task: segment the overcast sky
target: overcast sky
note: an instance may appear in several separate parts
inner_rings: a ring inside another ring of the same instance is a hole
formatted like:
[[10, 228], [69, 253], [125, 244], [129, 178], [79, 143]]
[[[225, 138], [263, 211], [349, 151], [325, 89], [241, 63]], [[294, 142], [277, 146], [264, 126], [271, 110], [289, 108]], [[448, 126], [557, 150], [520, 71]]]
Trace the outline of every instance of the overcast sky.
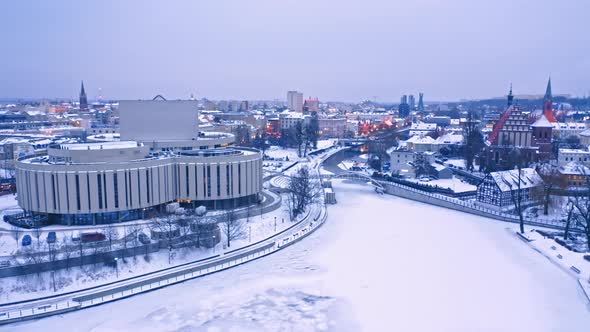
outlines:
[[123, 99], [150, 98], [160, 93], [169, 98], [187, 98], [192, 94], [213, 99], [285, 99], [286, 90], [300, 90], [307, 96], [316, 96], [325, 101], [358, 101], [376, 96], [378, 101], [398, 101], [401, 94], [424, 92], [427, 100], [452, 100], [504, 95], [512, 81], [515, 94], [543, 94], [548, 76], [552, 75], [554, 92], [587, 95], [590, 91], [590, 0], [503, 0], [485, 1], [463, 0], [369, 0], [355, 1], [333, 0], [235, 0], [160, 1], [47, 1], [7, 0], [0, 3], [0, 97], [77, 97], [80, 81], [84, 80], [89, 98], [96, 98], [100, 87], [105, 98]]

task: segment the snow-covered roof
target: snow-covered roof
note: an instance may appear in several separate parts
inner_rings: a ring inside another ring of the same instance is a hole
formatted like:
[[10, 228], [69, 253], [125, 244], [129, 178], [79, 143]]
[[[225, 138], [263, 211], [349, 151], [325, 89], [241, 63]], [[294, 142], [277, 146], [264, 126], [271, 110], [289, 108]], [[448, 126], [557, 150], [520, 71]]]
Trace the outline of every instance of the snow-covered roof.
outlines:
[[[516, 170], [493, 172], [489, 174], [501, 190], [504, 192], [511, 191], [511, 189], [517, 190], [519, 186], [519, 171], [515, 169]], [[521, 168], [520, 185], [521, 189], [533, 188], [543, 183], [543, 181], [536, 171], [532, 168]]]
[[21, 143], [25, 143], [30, 141], [30, 139], [19, 137], [8, 137], [0, 141], [0, 145], [9, 144]]
[[432, 137], [428, 136], [414, 135], [407, 140], [406, 143], [421, 144], [431, 144], [435, 142], [435, 141]]
[[557, 150], [559, 154], [589, 154], [590, 152], [590, 150], [586, 149], [569, 149], [561, 148]]
[[580, 163], [574, 162], [570, 162], [565, 165], [559, 167], [559, 173], [566, 175], [586, 175], [590, 176], [590, 169], [582, 164]]
[[583, 131], [578, 134], [579, 136], [590, 137], [590, 129], [587, 129]]
[[557, 122], [559, 123], [554, 123], [552, 124], [555, 130], [584, 130], [585, 132], [586, 127], [585, 123], [581, 122], [571, 122], [567, 123], [561, 122]]
[[444, 166], [440, 164], [436, 163], [431, 163], [431, 165], [435, 170], [440, 172], [441, 171], [447, 168], [447, 167]]
[[463, 136], [462, 134], [448, 133], [446, 134], [441, 136], [436, 139], [436, 143], [439, 144], [459, 144], [463, 142]]
[[95, 150], [112, 149], [116, 149], [131, 148], [138, 147], [140, 143], [133, 141], [111, 141], [113, 142], [90, 143], [66, 144], [59, 145], [62, 150]]
[[547, 119], [545, 115], [541, 115], [541, 117], [530, 126], [535, 127], [552, 128], [553, 126], [553, 124]]
[[426, 123], [422, 122], [420, 123], [413, 123], [411, 127], [411, 130], [426, 130], [431, 131], [436, 130], [437, 126], [437, 124], [435, 123]]

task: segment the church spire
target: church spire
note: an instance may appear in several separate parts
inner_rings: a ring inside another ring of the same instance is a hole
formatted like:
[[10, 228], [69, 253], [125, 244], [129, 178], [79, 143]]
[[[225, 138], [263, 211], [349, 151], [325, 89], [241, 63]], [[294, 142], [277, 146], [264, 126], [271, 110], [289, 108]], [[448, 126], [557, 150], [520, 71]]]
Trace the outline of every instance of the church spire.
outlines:
[[545, 94], [543, 102], [543, 115], [551, 122], [557, 122], [557, 121], [554, 115], [552, 97], [551, 78], [549, 77]]
[[547, 84], [545, 96], [545, 100], [551, 100], [552, 98], [551, 78], [551, 77], [550, 76]]
[[507, 105], [508, 107], [512, 106], [514, 97], [512, 91], [512, 82], [510, 85], [509, 95], [508, 93], [507, 100]]
[[81, 81], [81, 87], [79, 99], [79, 106], [80, 110], [88, 110], [88, 104], [83, 81]]

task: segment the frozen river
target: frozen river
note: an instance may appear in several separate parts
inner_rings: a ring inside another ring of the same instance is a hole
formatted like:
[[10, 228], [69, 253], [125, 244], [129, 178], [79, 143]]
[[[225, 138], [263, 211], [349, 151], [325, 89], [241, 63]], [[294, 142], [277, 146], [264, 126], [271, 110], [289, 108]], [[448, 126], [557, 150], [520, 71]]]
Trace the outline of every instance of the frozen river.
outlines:
[[387, 195], [377, 195], [370, 186], [335, 182], [338, 204], [329, 208], [328, 222], [310, 237], [283, 251], [257, 261], [223, 272], [121, 301], [65, 315], [3, 327], [0, 331], [203, 331], [312, 331], [316, 330], [349, 331], [587, 331], [590, 327], [590, 311], [585, 298], [575, 280], [515, 237], [507, 228], [515, 226]]

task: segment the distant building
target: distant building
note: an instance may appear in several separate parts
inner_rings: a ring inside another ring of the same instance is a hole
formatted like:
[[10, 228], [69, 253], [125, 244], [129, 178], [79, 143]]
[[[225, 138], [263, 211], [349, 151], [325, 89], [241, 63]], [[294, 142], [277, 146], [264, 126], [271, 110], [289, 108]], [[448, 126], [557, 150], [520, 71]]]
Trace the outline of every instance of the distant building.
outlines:
[[418, 123], [414, 123], [411, 125], [409, 134], [410, 136], [421, 135], [425, 135], [432, 132], [436, 131], [437, 127], [437, 123], [427, 123], [422, 122]]
[[317, 97], [315, 98], [309, 97], [311, 98], [306, 99], [303, 106], [303, 110], [309, 113], [318, 112], [319, 112], [319, 101]]
[[410, 112], [410, 106], [408, 103], [408, 99], [407, 95], [403, 95], [400, 100], [400, 103], [398, 107], [398, 116], [401, 118], [406, 118], [409, 116]]
[[88, 111], [88, 104], [87, 97], [84, 86], [83, 81], [81, 83], [81, 87], [79, 99], [79, 106], [80, 110]]
[[590, 169], [582, 163], [577, 161], [573, 161], [563, 165], [558, 168], [558, 172], [563, 182], [567, 187], [572, 188], [587, 188], [590, 175]]
[[344, 136], [346, 132], [347, 128], [347, 122], [346, 118], [318, 118], [319, 128], [319, 133], [321, 137], [339, 138]]
[[572, 162], [576, 162], [590, 167], [590, 150], [586, 149], [559, 149], [558, 154], [558, 165], [563, 166], [567, 164]]
[[240, 111], [244, 112], [249, 110], [249, 102], [247, 101], [242, 101], [240, 104], [239, 111]]
[[423, 122], [429, 123], [433, 123], [443, 127], [448, 126], [451, 124], [451, 118], [448, 116], [430, 116], [432, 117], [427, 117], [423, 119]]
[[405, 149], [399, 149], [393, 148], [387, 151], [390, 157], [390, 170], [392, 174], [394, 174], [409, 177], [414, 177], [415, 175], [414, 168], [412, 164], [416, 158], [416, 154], [412, 151]]
[[416, 135], [411, 137], [405, 142], [408, 149], [409, 150], [417, 152], [422, 152], [433, 151], [433, 146], [435, 143], [435, 141], [432, 137], [424, 135]]
[[424, 106], [423, 95], [425, 95], [421, 92], [419, 93], [418, 110], [419, 112], [423, 112], [424, 110]]
[[[554, 123], [546, 116], [549, 115], [553, 119], [552, 113], [542, 114], [537, 118], [533, 124], [529, 124], [529, 117], [523, 113], [521, 109], [517, 106], [512, 104], [512, 90], [508, 96], [508, 106], [494, 126], [490, 135], [488, 136], [485, 157], [488, 166], [495, 165], [493, 168], [506, 169], [512, 167], [512, 163], [510, 159], [510, 153], [515, 149], [519, 151], [522, 159], [526, 162], [546, 161], [551, 159], [552, 148], [551, 145], [553, 134]], [[547, 90], [550, 95], [550, 82]]]
[[287, 96], [287, 106], [290, 110], [295, 112], [302, 113], [303, 111], [303, 95], [301, 92], [295, 91], [288, 91]]
[[569, 136], [580, 136], [581, 133], [588, 129], [584, 122], [552, 122], [553, 128], [553, 137], [565, 139]]
[[413, 111], [415, 107], [415, 99], [414, 95], [409, 95], [408, 99], [408, 103], [410, 111]]
[[303, 121], [304, 119], [302, 113], [296, 112], [283, 111], [279, 116], [280, 129], [283, 130], [287, 130], [293, 128], [298, 124], [296, 123], [301, 123], [303, 126]]

